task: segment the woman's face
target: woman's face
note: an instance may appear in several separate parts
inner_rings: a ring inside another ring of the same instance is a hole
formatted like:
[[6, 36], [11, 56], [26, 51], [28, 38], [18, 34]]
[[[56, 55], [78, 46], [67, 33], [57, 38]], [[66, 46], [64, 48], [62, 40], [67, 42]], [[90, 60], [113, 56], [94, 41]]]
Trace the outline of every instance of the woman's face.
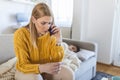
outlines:
[[42, 35], [46, 33], [46, 31], [47, 33], [49, 28], [52, 24], [52, 17], [48, 16], [44, 16], [40, 18], [35, 21], [35, 24], [38, 34], [42, 34]]

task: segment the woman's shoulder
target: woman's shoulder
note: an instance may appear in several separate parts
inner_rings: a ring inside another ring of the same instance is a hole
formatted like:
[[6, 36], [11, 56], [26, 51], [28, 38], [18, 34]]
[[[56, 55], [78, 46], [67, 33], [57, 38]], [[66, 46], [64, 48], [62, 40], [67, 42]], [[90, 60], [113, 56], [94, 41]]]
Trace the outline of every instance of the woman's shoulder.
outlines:
[[21, 32], [23, 32], [27, 29], [24, 27], [22, 27], [18, 29], [14, 32], [16, 33]]
[[28, 34], [27, 28], [23, 27], [19, 28], [19, 29], [15, 31], [14, 36], [19, 36], [24, 37], [22, 36]]

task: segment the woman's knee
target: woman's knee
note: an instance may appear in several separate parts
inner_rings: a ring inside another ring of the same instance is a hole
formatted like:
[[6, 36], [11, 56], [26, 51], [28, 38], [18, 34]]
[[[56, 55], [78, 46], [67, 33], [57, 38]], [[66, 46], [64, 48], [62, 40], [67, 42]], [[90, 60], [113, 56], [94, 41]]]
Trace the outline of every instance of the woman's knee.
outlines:
[[18, 80], [43, 80], [42, 76], [39, 74], [33, 74], [29, 73], [31, 74], [26, 74], [17, 70], [15, 74], [15, 79]]
[[74, 72], [73, 72], [71, 68], [68, 67], [63, 65], [62, 67], [61, 65], [61, 69], [59, 73], [55, 75], [54, 76], [54, 80], [75, 80]]
[[62, 76], [62, 80], [75, 80], [75, 76], [73, 71], [70, 67], [66, 66], [63, 65], [61, 69], [61, 73], [63, 77]]

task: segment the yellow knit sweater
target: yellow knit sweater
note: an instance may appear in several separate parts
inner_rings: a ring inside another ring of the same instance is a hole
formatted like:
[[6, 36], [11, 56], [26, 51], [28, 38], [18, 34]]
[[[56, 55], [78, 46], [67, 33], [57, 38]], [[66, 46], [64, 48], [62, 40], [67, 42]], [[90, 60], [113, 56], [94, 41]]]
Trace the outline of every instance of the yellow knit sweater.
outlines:
[[35, 48], [32, 44], [30, 37], [30, 32], [24, 27], [23, 27], [19, 29], [14, 33], [14, 46], [15, 52], [17, 59], [16, 68], [20, 71], [24, 72], [25, 73], [40, 73], [39, 69], [38, 64], [41, 64], [53, 62], [60, 62], [62, 59], [64, 55], [64, 52], [62, 47], [60, 46], [56, 46], [56, 38], [52, 36], [51, 37], [49, 33], [47, 33], [44, 35], [40, 37], [38, 37], [37, 42], [38, 48]]

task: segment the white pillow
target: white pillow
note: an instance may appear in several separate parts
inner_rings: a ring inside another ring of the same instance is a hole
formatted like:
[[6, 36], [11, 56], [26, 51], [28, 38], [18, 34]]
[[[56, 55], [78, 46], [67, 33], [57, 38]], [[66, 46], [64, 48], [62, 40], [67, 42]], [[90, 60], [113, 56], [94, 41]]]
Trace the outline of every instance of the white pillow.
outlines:
[[76, 53], [79, 59], [83, 61], [88, 59], [94, 56], [95, 56], [95, 52], [83, 49], [80, 49], [80, 51]]

